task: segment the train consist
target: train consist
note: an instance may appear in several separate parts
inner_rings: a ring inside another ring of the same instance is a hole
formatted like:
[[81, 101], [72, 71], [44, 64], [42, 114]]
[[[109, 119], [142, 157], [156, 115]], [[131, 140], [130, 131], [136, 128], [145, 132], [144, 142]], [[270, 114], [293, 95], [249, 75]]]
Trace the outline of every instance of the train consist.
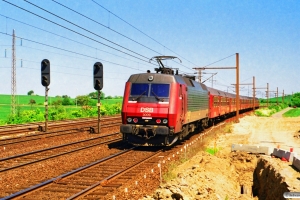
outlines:
[[[165, 59], [173, 59], [177, 57], [165, 56], [157, 56], [156, 59], [161, 67], [155, 69], [156, 73], [150, 73], [150, 72], [131, 75], [126, 83], [122, 108], [122, 124], [119, 129], [123, 135], [123, 140], [135, 145], [171, 145], [179, 139], [182, 139], [196, 129], [203, 129], [213, 124], [215, 121], [235, 114], [236, 110], [236, 95], [232, 94], [208, 87], [201, 83], [197, 82], [191, 77], [180, 75], [171, 68], [166, 68], [161, 61]], [[250, 97], [240, 96], [240, 110], [241, 112], [253, 109], [253, 98]], [[255, 99], [254, 105], [257, 109], [259, 105], [258, 99]]]

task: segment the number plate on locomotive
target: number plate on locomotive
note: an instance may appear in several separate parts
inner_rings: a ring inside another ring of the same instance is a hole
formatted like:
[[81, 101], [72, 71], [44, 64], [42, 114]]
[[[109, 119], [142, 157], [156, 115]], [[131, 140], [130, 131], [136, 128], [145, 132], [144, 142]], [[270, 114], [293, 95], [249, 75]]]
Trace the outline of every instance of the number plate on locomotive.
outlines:
[[144, 107], [146, 108], [142, 107], [140, 108], [140, 112], [152, 113], [154, 109], [152, 108]]

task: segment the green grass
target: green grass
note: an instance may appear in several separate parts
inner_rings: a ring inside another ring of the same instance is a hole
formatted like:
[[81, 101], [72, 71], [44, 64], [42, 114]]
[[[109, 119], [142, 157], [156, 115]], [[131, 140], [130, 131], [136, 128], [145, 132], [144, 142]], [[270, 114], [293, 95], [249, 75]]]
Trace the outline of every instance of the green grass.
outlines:
[[217, 148], [206, 148], [206, 150], [205, 151], [212, 155], [214, 155], [220, 150]]
[[[16, 95], [16, 100], [17, 104], [22, 105], [29, 105], [30, 98], [36, 101], [36, 104], [41, 104], [43, 105], [44, 100], [45, 102], [45, 97], [43, 96], [39, 96], [31, 95], [33, 96], [25, 95]], [[0, 105], [5, 104], [11, 104], [11, 95], [0, 95]], [[53, 97], [48, 97], [48, 100], [49, 102], [57, 100], [59, 98]]]
[[[16, 106], [20, 109], [19, 112], [21, 112], [25, 110], [34, 110], [37, 108], [44, 112], [44, 108], [45, 108], [44, 104], [45, 98], [44, 96], [40, 96], [32, 95], [33, 96], [27, 95], [16, 95], [16, 99], [18, 106]], [[0, 121], [4, 121], [7, 119], [11, 112], [11, 95], [5, 95], [1, 94], [0, 97]], [[103, 104], [107, 104], [110, 105], [118, 103], [122, 103], [123, 99], [105, 99], [100, 101], [102, 105]], [[76, 110], [80, 110], [82, 106], [71, 105], [73, 106], [65, 106], [66, 110], [69, 112]], [[61, 98], [55, 97], [48, 97], [48, 101], [50, 105], [52, 101], [56, 101]], [[36, 103], [32, 107], [29, 103], [30, 99], [34, 99]], [[95, 102], [95, 104], [97, 103], [97, 99], [93, 99], [91, 100]], [[53, 106], [49, 105], [49, 109]], [[70, 100], [74, 101], [74, 98]]]
[[299, 117], [300, 115], [300, 108], [294, 108], [290, 110], [283, 114], [284, 117]]

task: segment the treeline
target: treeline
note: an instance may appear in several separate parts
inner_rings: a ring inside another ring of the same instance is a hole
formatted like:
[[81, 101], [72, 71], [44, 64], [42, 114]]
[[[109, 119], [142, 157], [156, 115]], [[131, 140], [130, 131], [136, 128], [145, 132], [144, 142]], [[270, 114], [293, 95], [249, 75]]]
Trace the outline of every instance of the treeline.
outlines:
[[[94, 117], [98, 116], [98, 107], [84, 106], [77, 108], [79, 109], [69, 108], [62, 105], [57, 105], [59, 106], [50, 107], [48, 111], [48, 119], [53, 121], [58, 120], [72, 119], [79, 118]], [[2, 122], [2, 126], [4, 124], [18, 124], [34, 122], [38, 122], [45, 121], [45, 113], [44, 109], [36, 108], [37, 109], [30, 110], [26, 110], [19, 112], [15, 115], [10, 115], [6, 121]], [[114, 104], [104, 104], [100, 106], [100, 115], [103, 116], [109, 116], [113, 115], [120, 114], [122, 105], [120, 104], [122, 103], [116, 103]]]
[[[69, 105], [88, 106], [94, 106], [97, 104], [98, 94], [97, 92], [92, 92], [87, 95], [80, 95], [75, 98], [76, 99], [71, 99], [70, 97], [66, 95], [61, 96], [56, 96], [57, 100], [55, 101], [50, 102], [49, 106], [50, 105], [55, 105], [53, 106], [62, 105]], [[120, 96], [105, 96], [105, 93], [101, 92], [100, 96], [100, 100], [109, 99], [121, 99], [124, 97]]]
[[[48, 99], [49, 110], [48, 111], [48, 120], [59, 120], [80, 118], [93, 117], [98, 116], [98, 109], [97, 105], [98, 99], [98, 92], [92, 92], [87, 95], [80, 95], [73, 99], [66, 95], [58, 96], [55, 97], [55, 100]], [[21, 106], [17, 107], [17, 113], [14, 115], [10, 114], [7, 119], [8, 120], [0, 121], [0, 125], [11, 124], [16, 124], [45, 121], [45, 109], [40, 107], [38, 108], [33, 108], [36, 102], [33, 98], [28, 101], [32, 108], [30, 110], [21, 110]], [[107, 116], [120, 114], [122, 105], [120, 99], [122, 99], [122, 96], [106, 96], [102, 91], [99, 99], [104, 100], [111, 100], [115, 99], [120, 101], [116, 103], [101, 103], [100, 110], [100, 116]], [[34, 91], [30, 91], [27, 95], [32, 95]]]
[[[290, 107], [300, 107], [300, 92], [296, 93], [292, 94], [294, 95], [289, 95], [285, 97], [284, 98], [284, 103], [288, 105]], [[273, 98], [268, 100], [269, 103], [273, 104], [277, 103], [277, 98]], [[265, 99], [260, 99], [260, 103], [267, 103], [267, 100]], [[282, 97], [278, 97], [278, 101], [279, 103], [283, 103], [282, 101]]]

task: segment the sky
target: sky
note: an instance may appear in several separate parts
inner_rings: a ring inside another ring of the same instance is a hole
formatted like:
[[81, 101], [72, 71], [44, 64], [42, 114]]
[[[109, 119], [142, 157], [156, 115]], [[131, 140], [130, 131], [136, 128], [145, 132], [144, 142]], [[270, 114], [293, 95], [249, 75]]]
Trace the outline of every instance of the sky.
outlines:
[[[0, 0], [0, 94], [11, 94], [12, 38], [13, 29], [16, 36], [16, 94], [25, 95], [32, 89], [36, 95], [45, 96], [45, 89], [41, 84], [41, 60], [46, 59], [50, 60], [51, 66], [51, 81], [48, 96], [67, 95], [73, 98], [79, 95], [85, 95], [95, 91], [93, 87], [93, 66], [95, 62], [102, 62], [104, 70], [104, 85], [102, 91], [107, 96], [123, 96], [125, 83], [131, 74], [144, 73], [149, 69], [153, 72], [157, 66], [157, 62], [149, 61], [152, 57], [162, 55], [175, 56], [180, 59], [166, 61], [165, 65], [179, 69], [180, 74], [196, 75], [195, 67], [217, 67], [236, 67], [236, 53], [239, 53], [240, 83], [240, 95], [252, 96], [252, 84], [254, 76], [258, 98], [265, 98], [267, 84], [269, 84], [270, 97], [274, 97], [278, 87], [279, 95], [300, 92], [299, 76], [300, 72], [300, 2], [296, 0], [220, 0], [145, 0], [141, 1], [133, 0], [22, 0]], [[234, 69], [205, 69], [201, 79], [207, 86], [234, 93], [233, 85], [236, 80], [236, 73]]]

